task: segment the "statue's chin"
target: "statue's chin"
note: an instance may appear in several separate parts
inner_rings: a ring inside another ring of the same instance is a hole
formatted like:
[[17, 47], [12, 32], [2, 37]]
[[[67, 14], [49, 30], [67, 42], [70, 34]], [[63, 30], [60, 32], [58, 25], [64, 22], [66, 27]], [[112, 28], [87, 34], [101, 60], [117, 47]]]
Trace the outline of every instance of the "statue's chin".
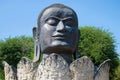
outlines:
[[55, 53], [62, 54], [64, 53], [67, 54], [65, 53], [69, 54], [73, 53], [75, 49], [72, 44], [73, 43], [71, 43], [67, 41], [54, 40], [53, 42], [52, 42], [48, 45], [44, 45], [44, 48], [42, 45], [41, 49], [42, 53], [49, 53], [47, 54], [51, 53]]
[[73, 52], [71, 47], [68, 45], [53, 45], [49, 46], [45, 48], [44, 48], [42, 52], [45, 53], [49, 53], [47, 54], [52, 53], [56, 53], [61, 54], [65, 53], [69, 54]]

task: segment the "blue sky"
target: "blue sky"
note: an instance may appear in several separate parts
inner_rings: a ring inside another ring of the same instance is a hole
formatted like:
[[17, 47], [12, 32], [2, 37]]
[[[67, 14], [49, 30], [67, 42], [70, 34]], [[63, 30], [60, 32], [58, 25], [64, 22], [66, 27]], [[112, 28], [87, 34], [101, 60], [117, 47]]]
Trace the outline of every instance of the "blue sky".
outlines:
[[32, 30], [33, 26], [37, 26], [37, 18], [42, 9], [43, 9], [47, 6], [56, 3], [61, 3], [66, 5], [74, 9], [76, 12], [78, 16], [79, 22], [79, 26], [93, 26], [105, 29], [105, 30], [109, 30], [112, 34], [113, 32], [113, 36], [115, 36], [116, 46], [116, 51], [120, 54], [120, 17], [120, 0], [0, 0], [0, 40], [3, 39], [10, 37], [21, 36], [21, 35], [32, 36]]

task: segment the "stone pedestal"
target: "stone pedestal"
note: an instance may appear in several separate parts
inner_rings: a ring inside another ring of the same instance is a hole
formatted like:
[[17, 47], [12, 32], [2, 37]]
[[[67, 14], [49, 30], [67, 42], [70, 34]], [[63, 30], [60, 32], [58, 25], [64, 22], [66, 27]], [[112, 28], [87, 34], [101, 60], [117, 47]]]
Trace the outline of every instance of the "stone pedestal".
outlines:
[[109, 80], [109, 67], [110, 69], [109, 61], [111, 60], [107, 60], [101, 64], [99, 68], [98, 67], [96, 71], [93, 63], [88, 57], [84, 56], [74, 61], [69, 65], [60, 55], [54, 54], [52, 54], [46, 58], [42, 60], [38, 67], [36, 66], [35, 65], [32, 61], [26, 58], [22, 58], [18, 64], [16, 69], [10, 66], [8, 63], [4, 62], [5, 79], [6, 80]]

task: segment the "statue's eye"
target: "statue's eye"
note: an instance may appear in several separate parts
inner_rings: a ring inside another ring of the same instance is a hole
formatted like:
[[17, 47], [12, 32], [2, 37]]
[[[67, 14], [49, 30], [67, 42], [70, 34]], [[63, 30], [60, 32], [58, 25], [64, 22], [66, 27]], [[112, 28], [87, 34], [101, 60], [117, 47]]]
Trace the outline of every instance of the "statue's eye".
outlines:
[[71, 19], [68, 19], [64, 20], [65, 25], [69, 26], [70, 27], [74, 27], [75, 25], [75, 21], [74, 20], [70, 18]]
[[56, 26], [58, 24], [59, 20], [55, 18], [48, 18], [46, 21], [46, 23], [52, 26]]

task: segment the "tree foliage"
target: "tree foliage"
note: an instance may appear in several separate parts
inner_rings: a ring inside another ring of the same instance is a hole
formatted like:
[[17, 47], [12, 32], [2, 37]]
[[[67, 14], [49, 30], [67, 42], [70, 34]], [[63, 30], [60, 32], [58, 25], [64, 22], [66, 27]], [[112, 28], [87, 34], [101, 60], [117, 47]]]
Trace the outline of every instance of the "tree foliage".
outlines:
[[114, 80], [120, 80], [120, 62], [119, 60], [119, 65], [115, 71], [115, 75]]
[[33, 42], [32, 38], [23, 36], [20, 37], [10, 38], [9, 38], [4, 41], [0, 43], [0, 61], [4, 61], [3, 60], [8, 62], [8, 63], [12, 65], [16, 65], [20, 59], [21, 57], [25, 56], [31, 58], [32, 58], [32, 55], [30, 54], [33, 54], [33, 49], [34, 45], [33, 47]]
[[106, 30], [103, 30], [98, 28], [87, 26], [83, 27], [81, 27], [80, 30], [81, 35], [80, 36], [81, 39], [80, 40], [79, 46], [78, 50], [80, 54], [80, 56], [84, 56], [85, 55], [90, 57], [95, 64], [96, 65], [98, 66], [99, 65], [105, 60], [107, 59], [111, 59], [111, 63], [110, 76], [111, 78], [109, 79], [113, 80], [114, 75], [115, 76], [114, 72], [116, 68], [118, 65], [118, 55], [115, 51], [115, 43], [114, 38], [110, 32]]
[[34, 50], [33, 46], [34, 48], [33, 43], [33, 39], [31, 37], [21, 36], [20, 37], [10, 38], [5, 39], [4, 41], [0, 41], [0, 77], [3, 77], [3, 66], [2, 62], [5, 61], [9, 63], [10, 65], [17, 66], [18, 61], [22, 58], [20, 57], [27, 57], [31, 59], [32, 59], [33, 55], [33, 48]]

